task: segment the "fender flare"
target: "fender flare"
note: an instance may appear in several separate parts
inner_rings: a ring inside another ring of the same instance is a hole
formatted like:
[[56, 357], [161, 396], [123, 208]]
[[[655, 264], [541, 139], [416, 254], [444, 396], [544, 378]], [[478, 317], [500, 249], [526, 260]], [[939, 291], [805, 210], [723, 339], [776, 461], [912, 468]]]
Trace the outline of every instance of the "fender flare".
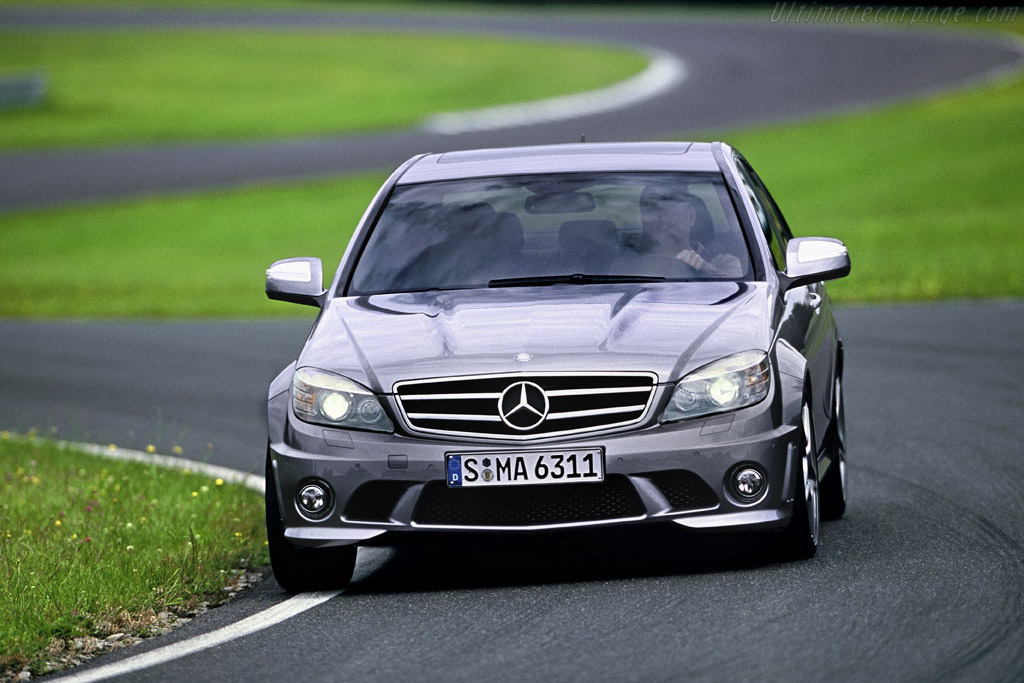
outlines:
[[780, 339], [776, 344], [775, 351], [775, 356], [778, 368], [777, 376], [779, 383], [782, 424], [799, 426], [801, 402], [810, 389], [807, 379], [807, 361], [801, 353], [785, 340]]
[[[804, 356], [786, 341], [781, 339], [776, 342], [775, 353], [776, 362], [778, 366], [776, 376], [778, 380], [779, 402], [781, 413], [780, 425], [790, 425], [794, 431], [801, 429], [800, 420], [800, 412], [805, 395], [809, 394], [809, 383], [807, 379], [807, 362]], [[785, 498], [791, 504], [796, 494], [797, 474], [801, 471], [798, 464], [802, 455], [791, 445], [784, 478]]]

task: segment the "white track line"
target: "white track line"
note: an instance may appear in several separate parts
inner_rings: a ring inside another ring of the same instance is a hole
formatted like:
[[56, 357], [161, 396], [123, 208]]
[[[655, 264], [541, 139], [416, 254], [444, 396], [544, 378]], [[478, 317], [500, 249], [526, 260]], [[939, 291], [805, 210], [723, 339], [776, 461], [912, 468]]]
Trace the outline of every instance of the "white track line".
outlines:
[[96, 444], [71, 442], [58, 442], [59, 446], [83, 451], [98, 456], [156, 465], [173, 469], [185, 469], [222, 479], [230, 483], [238, 483], [261, 493], [265, 490], [264, 477], [229, 468], [187, 459], [121, 448], [114, 446], [104, 446]]
[[549, 122], [621, 109], [658, 96], [686, 78], [688, 69], [682, 60], [667, 52], [652, 50], [650, 63], [646, 69], [636, 76], [606, 88], [532, 102], [499, 106], [469, 111], [436, 114], [428, 118], [423, 125], [424, 130], [435, 133], [456, 134]]
[[53, 679], [65, 683], [88, 683], [134, 672], [202, 651], [234, 640], [275, 625], [323, 603], [338, 595], [342, 591], [326, 591], [301, 594], [228, 626], [133, 657], [111, 664]]

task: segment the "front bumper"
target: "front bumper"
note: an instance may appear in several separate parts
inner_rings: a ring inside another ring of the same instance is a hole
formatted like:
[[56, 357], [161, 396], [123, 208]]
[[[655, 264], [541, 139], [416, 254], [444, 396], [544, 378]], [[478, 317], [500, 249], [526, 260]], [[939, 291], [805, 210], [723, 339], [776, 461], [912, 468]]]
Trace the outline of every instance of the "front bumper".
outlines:
[[[383, 541], [389, 535], [434, 531], [526, 532], [587, 526], [670, 522], [694, 530], [730, 528], [768, 528], [786, 525], [792, 513], [797, 436], [795, 425], [776, 426], [780, 413], [771, 400], [734, 413], [667, 425], [654, 424], [624, 432], [510, 446], [507, 442], [451, 441], [387, 434], [327, 429], [299, 421], [289, 414], [286, 394], [271, 400], [271, 410], [281, 416], [279, 435], [271, 429], [270, 457], [281, 510], [286, 536], [294, 545], [317, 547]], [[446, 453], [507, 451], [513, 449], [554, 451], [602, 447], [605, 459], [605, 482], [450, 489], [446, 485]], [[740, 464], [756, 464], [767, 476], [767, 493], [754, 505], [742, 505], [730, 494], [726, 477]], [[304, 515], [296, 503], [296, 492], [311, 479], [327, 483], [334, 492], [330, 510], [317, 520]]]

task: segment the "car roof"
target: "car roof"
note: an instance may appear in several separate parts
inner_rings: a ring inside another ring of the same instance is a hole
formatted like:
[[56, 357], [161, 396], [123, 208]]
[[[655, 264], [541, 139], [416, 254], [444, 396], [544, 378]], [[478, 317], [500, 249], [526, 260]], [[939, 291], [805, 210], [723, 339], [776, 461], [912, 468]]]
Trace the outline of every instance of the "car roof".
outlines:
[[635, 142], [631, 143], [585, 143], [468, 150], [425, 155], [413, 162], [398, 180], [398, 185], [465, 178], [533, 174], [589, 172], [642, 172], [646, 171], [721, 172], [714, 158], [711, 143], [675, 142]]

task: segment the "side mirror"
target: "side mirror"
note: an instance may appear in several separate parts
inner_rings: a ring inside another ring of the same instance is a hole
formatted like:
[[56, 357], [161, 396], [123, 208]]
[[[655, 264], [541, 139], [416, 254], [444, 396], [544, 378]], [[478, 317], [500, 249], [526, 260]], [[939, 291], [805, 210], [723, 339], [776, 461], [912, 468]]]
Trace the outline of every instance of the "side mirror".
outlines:
[[322, 263], [318, 257], [303, 257], [275, 261], [266, 272], [266, 295], [271, 299], [313, 306], [323, 307], [326, 291], [323, 287]]
[[821, 237], [794, 238], [787, 243], [787, 271], [780, 275], [783, 291], [816, 282], [844, 277], [850, 273], [851, 263], [847, 249], [841, 240]]

